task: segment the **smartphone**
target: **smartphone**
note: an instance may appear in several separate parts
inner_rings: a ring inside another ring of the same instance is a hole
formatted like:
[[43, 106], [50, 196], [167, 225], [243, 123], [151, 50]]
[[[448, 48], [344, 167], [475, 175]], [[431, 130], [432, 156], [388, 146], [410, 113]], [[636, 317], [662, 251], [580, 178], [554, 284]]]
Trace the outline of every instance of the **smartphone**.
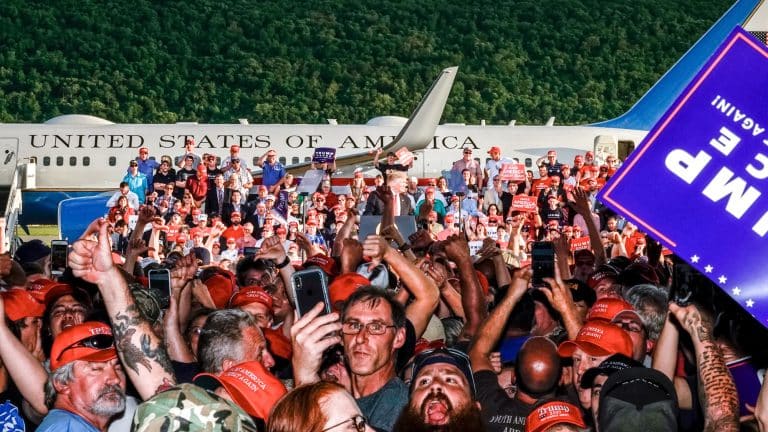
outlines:
[[258, 252], [260, 248], [258, 247], [245, 247], [244, 250], [244, 256], [248, 257], [249, 256], [253, 256]]
[[548, 241], [536, 241], [538, 242], [533, 242], [531, 251], [532, 259], [533, 278], [532, 279], [533, 286], [541, 286], [546, 285], [543, 279], [546, 278], [554, 278], [555, 267], [554, 258], [555, 254], [554, 250], [553, 243]]
[[324, 307], [321, 314], [327, 314], [331, 312], [331, 307], [328, 292], [328, 286], [326, 274], [322, 270], [315, 268], [311, 268], [306, 270], [302, 270], [294, 272], [291, 278], [291, 287], [295, 301], [298, 316], [301, 317], [310, 310], [318, 303], [323, 303]]
[[669, 298], [677, 304], [682, 307], [688, 306], [692, 301], [695, 291], [695, 286], [702, 286], [708, 282], [704, 276], [686, 262], [678, 257], [673, 255], [672, 259], [673, 263], [672, 282], [669, 293]]
[[69, 245], [67, 240], [59, 240], [51, 240], [51, 258], [50, 263], [51, 269], [51, 275], [56, 276], [61, 276], [64, 272], [66, 270], [67, 264], [68, 249]]
[[170, 303], [171, 287], [171, 282], [170, 271], [167, 269], [153, 269], [148, 272], [149, 288], [156, 297], [160, 305], [161, 309], [167, 309]]

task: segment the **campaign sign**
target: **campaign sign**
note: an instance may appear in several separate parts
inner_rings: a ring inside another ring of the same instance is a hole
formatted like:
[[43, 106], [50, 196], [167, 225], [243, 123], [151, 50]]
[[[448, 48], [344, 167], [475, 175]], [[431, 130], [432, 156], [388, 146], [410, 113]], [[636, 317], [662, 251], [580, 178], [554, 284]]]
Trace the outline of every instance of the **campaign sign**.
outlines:
[[764, 290], [767, 273], [768, 237], [768, 190], [768, 159], [768, 47], [737, 27], [662, 117], [598, 196], [604, 203], [629, 219], [684, 259], [719, 286], [764, 325], [768, 326], [768, 290]]
[[514, 211], [529, 212], [536, 212], [538, 209], [537, 205], [537, 201], [535, 197], [526, 195], [514, 195], [512, 203], [512, 208]]
[[395, 153], [398, 158], [400, 164], [405, 166], [409, 166], [413, 162], [414, 158], [413, 153], [409, 151], [407, 147], [403, 147], [398, 149]]
[[571, 239], [570, 244], [570, 250], [575, 251], [587, 249], [590, 249], [591, 244], [590, 243], [590, 236], [580, 237]]
[[499, 174], [499, 178], [503, 181], [511, 181], [517, 183], [526, 181], [526, 173], [524, 164], [518, 163], [504, 163], [501, 167]]
[[312, 158], [312, 162], [317, 163], [332, 163], [335, 159], [336, 148], [324, 148], [316, 148]]

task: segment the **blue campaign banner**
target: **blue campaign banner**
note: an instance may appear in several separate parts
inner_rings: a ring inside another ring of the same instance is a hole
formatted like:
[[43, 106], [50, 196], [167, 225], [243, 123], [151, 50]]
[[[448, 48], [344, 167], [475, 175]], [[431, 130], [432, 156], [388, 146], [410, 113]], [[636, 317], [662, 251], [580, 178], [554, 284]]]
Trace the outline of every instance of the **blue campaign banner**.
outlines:
[[331, 163], [335, 160], [335, 156], [336, 150], [335, 148], [316, 148], [313, 155], [312, 162], [319, 163]]
[[765, 282], [768, 272], [768, 196], [763, 196], [768, 189], [768, 47], [737, 27], [677, 99], [599, 194], [598, 198], [611, 208], [625, 216], [688, 262], [718, 285], [764, 325], [768, 327], [768, 290]]

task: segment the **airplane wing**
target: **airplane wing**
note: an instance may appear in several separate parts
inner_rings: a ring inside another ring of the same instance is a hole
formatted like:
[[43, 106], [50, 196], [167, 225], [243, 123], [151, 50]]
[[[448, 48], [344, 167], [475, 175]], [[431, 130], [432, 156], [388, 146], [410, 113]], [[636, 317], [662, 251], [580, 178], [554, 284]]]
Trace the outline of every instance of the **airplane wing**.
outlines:
[[[426, 148], [431, 141], [438, 125], [457, 73], [458, 67], [454, 66], [442, 70], [440, 74], [430, 88], [393, 141], [383, 147], [384, 153], [406, 147], [412, 152]], [[345, 166], [370, 164], [373, 157], [367, 151], [350, 155], [336, 157], [336, 164], [339, 168]], [[294, 164], [286, 168], [287, 172], [297, 175], [301, 175], [312, 166], [310, 162]]]

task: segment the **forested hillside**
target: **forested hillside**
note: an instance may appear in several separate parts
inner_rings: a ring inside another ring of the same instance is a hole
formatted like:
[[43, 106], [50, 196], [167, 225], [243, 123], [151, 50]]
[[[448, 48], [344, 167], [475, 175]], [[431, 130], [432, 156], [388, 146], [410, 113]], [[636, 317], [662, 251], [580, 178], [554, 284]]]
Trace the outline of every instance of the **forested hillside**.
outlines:
[[560, 123], [579, 123], [611, 118], [626, 110], [729, 7], [733, 0], [567, 0], [395, 1], [330, 0], [267, 2], [236, 0], [204, 0], [186, 1], [4, 0], [0, 2], [0, 122], [40, 122], [60, 114], [76, 113], [97, 115], [116, 122], [232, 122], [245, 117], [253, 123], [278, 122], [322, 122], [331, 117], [345, 123], [361, 122], [378, 115], [408, 115], [442, 67], [457, 65], [461, 68], [444, 116], [444, 121], [504, 123], [515, 118], [520, 123], [541, 123], [554, 114]]

